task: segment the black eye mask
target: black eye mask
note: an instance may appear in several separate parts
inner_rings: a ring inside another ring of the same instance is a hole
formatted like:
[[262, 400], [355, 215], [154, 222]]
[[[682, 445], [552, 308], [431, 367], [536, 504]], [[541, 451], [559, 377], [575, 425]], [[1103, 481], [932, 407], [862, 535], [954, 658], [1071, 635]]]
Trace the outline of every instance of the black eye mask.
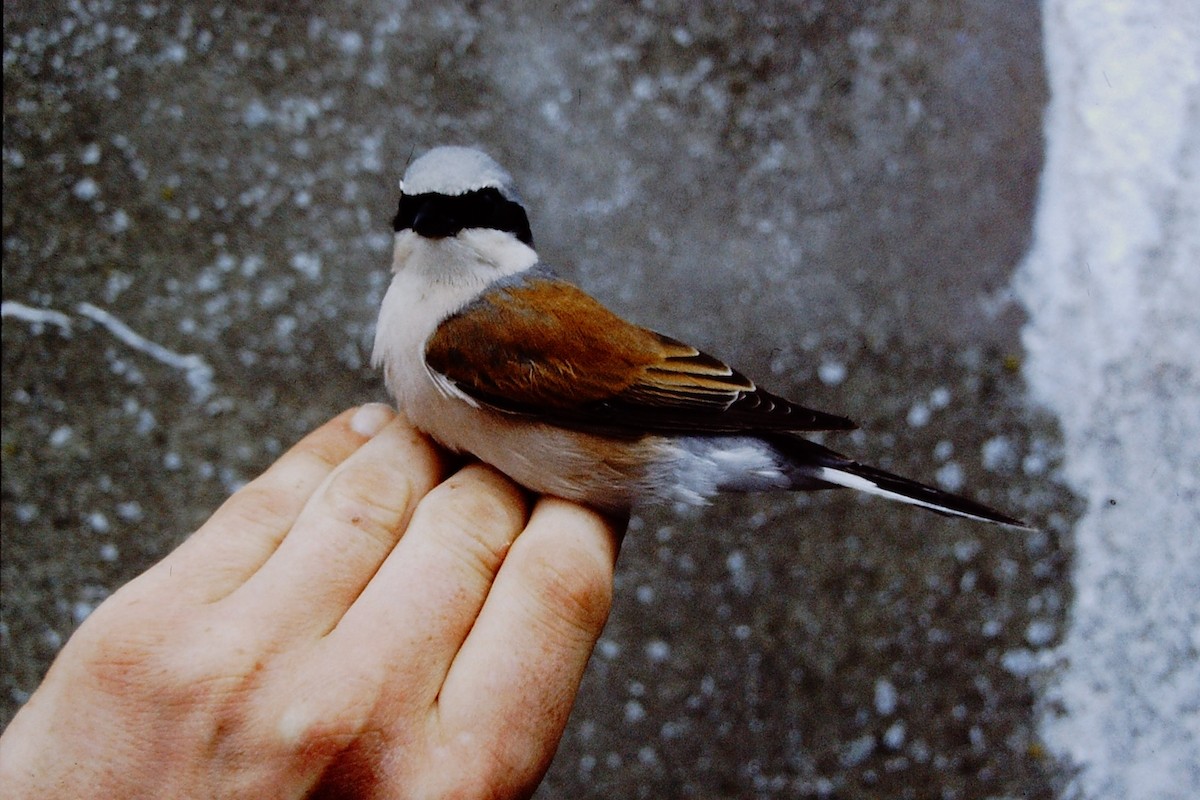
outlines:
[[525, 210], [520, 204], [507, 198], [497, 188], [489, 187], [457, 195], [446, 195], [434, 192], [401, 196], [397, 213], [393, 221], [394, 231], [410, 229], [427, 238], [443, 238], [455, 235], [462, 230], [475, 228], [499, 230], [511, 233], [524, 243], [532, 247], [532, 235]]

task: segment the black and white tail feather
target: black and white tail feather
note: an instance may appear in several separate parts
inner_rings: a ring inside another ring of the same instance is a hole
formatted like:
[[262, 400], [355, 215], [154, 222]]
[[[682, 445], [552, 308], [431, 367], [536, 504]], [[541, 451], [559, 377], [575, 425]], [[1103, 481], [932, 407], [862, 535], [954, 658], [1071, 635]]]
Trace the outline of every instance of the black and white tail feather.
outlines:
[[771, 443], [783, 453], [791, 463], [794, 481], [804, 488], [849, 488], [903, 503], [921, 507], [940, 514], [996, 523], [1018, 528], [1030, 529], [1026, 523], [975, 501], [895, 474], [879, 468], [863, 464], [834, 451], [803, 438], [785, 435], [777, 435], [770, 438]]

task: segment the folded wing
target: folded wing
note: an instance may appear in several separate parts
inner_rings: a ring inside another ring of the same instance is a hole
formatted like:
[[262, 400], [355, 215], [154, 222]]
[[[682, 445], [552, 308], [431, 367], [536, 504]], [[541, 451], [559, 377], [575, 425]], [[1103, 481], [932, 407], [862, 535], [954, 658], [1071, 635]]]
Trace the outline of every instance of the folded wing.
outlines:
[[741, 432], [840, 430], [856, 427], [849, 419], [803, 407], [763, 390], [724, 363], [688, 345], [623, 320], [580, 289], [545, 272], [536, 271], [499, 284], [442, 323], [426, 344], [425, 361], [438, 384], [472, 402], [513, 414], [533, 416], [564, 426], [621, 436], [652, 432], [734, 433]]

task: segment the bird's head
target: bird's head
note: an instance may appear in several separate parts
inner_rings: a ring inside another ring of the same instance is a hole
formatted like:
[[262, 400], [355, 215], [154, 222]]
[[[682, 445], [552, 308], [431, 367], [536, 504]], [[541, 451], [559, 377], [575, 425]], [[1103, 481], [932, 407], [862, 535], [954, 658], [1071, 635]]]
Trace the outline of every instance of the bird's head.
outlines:
[[408, 167], [401, 182], [401, 199], [392, 225], [397, 233], [410, 230], [427, 239], [444, 239], [468, 230], [490, 230], [508, 234], [532, 248], [532, 237], [527, 215], [515, 192], [510, 175], [488, 155], [476, 149], [454, 146], [441, 146], [426, 152]]

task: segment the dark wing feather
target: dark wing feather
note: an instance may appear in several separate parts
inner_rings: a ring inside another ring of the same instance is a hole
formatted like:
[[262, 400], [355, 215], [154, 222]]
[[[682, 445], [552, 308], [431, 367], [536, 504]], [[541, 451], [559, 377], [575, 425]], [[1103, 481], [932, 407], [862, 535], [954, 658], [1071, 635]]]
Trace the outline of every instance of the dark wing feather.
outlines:
[[846, 418], [806, 408], [759, 388], [749, 379], [719, 360], [690, 346], [660, 334], [645, 331], [657, 340], [664, 354], [658, 362], [644, 368], [638, 381], [603, 403], [604, 414], [653, 431], [697, 431], [715, 433], [732, 433], [750, 431], [803, 431], [852, 429], [856, 425]]
[[678, 432], [731, 433], [755, 431], [801, 431], [850, 429], [855, 425], [845, 418], [808, 409], [757, 388], [754, 383], [719, 360], [685, 344], [624, 321], [578, 288], [542, 272], [499, 284], [442, 323], [426, 345], [426, 365], [471, 399], [504, 412], [533, 416], [567, 427], [611, 433]]

